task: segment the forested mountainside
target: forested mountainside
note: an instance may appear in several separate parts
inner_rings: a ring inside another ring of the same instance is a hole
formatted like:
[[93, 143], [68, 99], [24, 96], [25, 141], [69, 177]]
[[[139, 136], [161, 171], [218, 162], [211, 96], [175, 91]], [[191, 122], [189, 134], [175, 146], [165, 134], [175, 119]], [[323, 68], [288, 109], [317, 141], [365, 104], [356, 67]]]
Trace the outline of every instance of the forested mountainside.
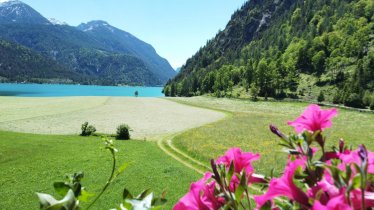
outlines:
[[[103, 21], [95, 21], [76, 27], [65, 25], [61, 25], [50, 22], [36, 11], [29, 6], [17, 0], [12, 0], [0, 4], [0, 40], [18, 44], [30, 49], [47, 60], [53, 60], [64, 68], [78, 76], [66, 77], [66, 79], [74, 78], [72, 82], [84, 84], [113, 85], [123, 84], [124, 85], [143, 85], [152, 86], [165, 84], [169, 79], [173, 77], [176, 73], [167, 61], [158, 55], [152, 46], [140, 40], [128, 33], [120, 30]], [[27, 75], [22, 75], [26, 80], [21, 81], [27, 81], [29, 70], [27, 65], [21, 64], [21, 60], [12, 60], [16, 63], [12, 71], [8, 69], [1, 69], [0, 76], [8, 75], [7, 79], [21, 78], [16, 72], [23, 72]], [[62, 77], [59, 73], [55, 72], [55, 68], [50, 68], [48, 74], [42, 74], [39, 80]], [[4, 48], [3, 53], [9, 55], [16, 52], [9, 52]], [[113, 44], [121, 47], [119, 48], [113, 48]], [[41, 66], [47, 71], [47, 66]], [[44, 78], [43, 75], [50, 75]]]
[[46, 58], [36, 53], [29, 49], [19, 45], [1, 40], [0, 41], [0, 80], [9, 82], [16, 81], [20, 81], [43, 82], [40, 78], [47, 79], [50, 81], [69, 83], [81, 79], [78, 74], [60, 65], [55, 61], [51, 59]]
[[248, 95], [254, 99], [258, 96], [279, 98], [301, 98], [311, 100], [317, 99], [357, 107], [374, 106], [374, 26], [373, 22], [374, 4], [372, 0], [250, 0], [235, 12], [224, 30], [220, 32], [186, 62], [181, 71], [174, 79], [168, 82], [164, 89], [165, 94], [169, 96], [190, 96], [210, 93], [216, 96], [244, 97]]
[[151, 45], [144, 42], [140, 40], [131, 34], [127, 32], [114, 27], [110, 25], [104, 21], [92, 21], [79, 25], [77, 28], [83, 31], [91, 37], [93, 37], [98, 41], [105, 44], [105, 46], [108, 50], [122, 53], [127, 53], [135, 56], [141, 59], [149, 66], [149, 70], [160, 78], [164, 82], [176, 75], [176, 73], [166, 59], [159, 56], [156, 51]]

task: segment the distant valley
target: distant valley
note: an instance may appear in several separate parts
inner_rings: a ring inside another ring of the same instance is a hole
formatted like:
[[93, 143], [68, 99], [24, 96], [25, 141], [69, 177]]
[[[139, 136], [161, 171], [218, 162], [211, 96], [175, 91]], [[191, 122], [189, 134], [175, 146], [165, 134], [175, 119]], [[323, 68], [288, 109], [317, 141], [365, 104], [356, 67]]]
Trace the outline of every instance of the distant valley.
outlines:
[[53, 19], [48, 19], [23, 2], [16, 0], [0, 3], [0, 81], [5, 82], [71, 83], [105, 85], [130, 85], [159, 86], [163, 85], [176, 74], [175, 70], [171, 67], [167, 60], [159, 56], [154, 48], [149, 44], [124, 31], [114, 27], [108, 23], [100, 20], [83, 23], [76, 27], [71, 26]]

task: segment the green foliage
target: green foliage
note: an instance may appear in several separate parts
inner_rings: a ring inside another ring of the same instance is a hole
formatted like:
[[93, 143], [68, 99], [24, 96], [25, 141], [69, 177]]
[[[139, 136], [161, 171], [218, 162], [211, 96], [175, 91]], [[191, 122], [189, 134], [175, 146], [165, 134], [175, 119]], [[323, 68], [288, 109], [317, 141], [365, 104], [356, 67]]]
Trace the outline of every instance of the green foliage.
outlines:
[[250, 92], [251, 98], [253, 101], [257, 101], [258, 97], [259, 91], [258, 87], [254, 84], [253, 83], [250, 89]]
[[344, 101], [344, 105], [352, 107], [360, 108], [364, 108], [364, 106], [362, 102], [361, 97], [356, 93], [350, 93], [346, 99]]
[[319, 96], [318, 94], [317, 100], [318, 102], [322, 102], [325, 101], [325, 97], [323, 91], [320, 91]]
[[369, 110], [374, 110], [374, 100], [372, 100], [372, 101], [369, 108], [371, 109]]
[[121, 140], [129, 140], [130, 138], [130, 131], [131, 131], [130, 127], [126, 124], [122, 124], [117, 127], [117, 132], [116, 139]]
[[[275, 2], [270, 0], [260, 2], [249, 1], [233, 15], [225, 30], [221, 31], [192, 57], [187, 62], [177, 77], [167, 83], [165, 87], [178, 86], [183, 83], [183, 89], [189, 91], [176, 91], [176, 96], [192, 96], [197, 89], [202, 94], [212, 93], [219, 97], [230, 95], [230, 89], [237, 87], [242, 87], [248, 91], [253, 83], [259, 88], [259, 96], [266, 97], [282, 98], [286, 96], [294, 98], [299, 98], [298, 94], [305, 85], [300, 83], [301, 75], [307, 75], [318, 79], [307, 85], [320, 88], [310, 95], [302, 96], [306, 99], [317, 99], [319, 90], [330, 89], [344, 90], [345, 94], [339, 93], [334, 97], [328, 97], [324, 99], [335, 103], [356, 104], [349, 102], [356, 98], [363, 99], [365, 91], [374, 92], [374, 59], [373, 32], [374, 25], [373, 20], [374, 7], [372, 2], [367, 0], [353, 1], [344, 0], [288, 1]], [[266, 24], [260, 24], [260, 20], [265, 20]]]
[[96, 129], [93, 125], [89, 125], [89, 124], [90, 123], [86, 122], [82, 124], [81, 127], [81, 134], [79, 135], [84, 136], [89, 136], [93, 135], [96, 131]]
[[[79, 172], [69, 176], [67, 176], [67, 182], [55, 182], [54, 185], [55, 190], [59, 195], [65, 197], [59, 201], [52, 196], [48, 194], [41, 193], [37, 193], [39, 199], [40, 205], [40, 209], [45, 210], [61, 209], [66, 210], [75, 210], [80, 208], [80, 202], [87, 202], [89, 197], [92, 197], [93, 195], [86, 192], [84, 187], [82, 186], [81, 181], [83, 178], [83, 173]], [[123, 191], [125, 192], [123, 197], [125, 205], [121, 205], [120, 209], [124, 206], [126, 206], [125, 209], [139, 208], [146, 207], [147, 209], [160, 208], [167, 202], [164, 198], [164, 193], [162, 198], [154, 198], [153, 193], [147, 190], [142, 193], [134, 200], [131, 195], [127, 189]], [[91, 207], [101, 198], [108, 188], [119, 175], [127, 168], [128, 164], [124, 164], [117, 169], [117, 159], [116, 154], [118, 150], [114, 145], [112, 140], [103, 137], [105, 144], [105, 149], [109, 150], [111, 154], [112, 158], [112, 167], [110, 176], [98, 195], [89, 203], [87, 209]], [[163, 202], [155, 203], [159, 200]]]
[[52, 59], [46, 58], [39, 54], [25, 47], [9, 42], [0, 39], [0, 59], [1, 63], [0, 68], [0, 77], [7, 78], [10, 82], [17, 81], [23, 82], [26, 81], [34, 82], [38, 82], [43, 81], [40, 79], [45, 79], [44, 83], [53, 80], [63, 83], [71, 83], [74, 81], [80, 80], [80, 76], [75, 72], [71, 71], [67, 68], [61, 65]]

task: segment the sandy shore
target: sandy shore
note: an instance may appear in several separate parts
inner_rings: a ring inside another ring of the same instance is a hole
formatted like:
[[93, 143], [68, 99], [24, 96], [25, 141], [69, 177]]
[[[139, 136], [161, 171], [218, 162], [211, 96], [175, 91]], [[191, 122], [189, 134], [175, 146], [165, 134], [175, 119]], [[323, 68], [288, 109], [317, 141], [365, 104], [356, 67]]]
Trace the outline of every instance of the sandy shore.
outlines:
[[82, 123], [86, 121], [95, 126], [98, 132], [110, 134], [115, 133], [116, 128], [119, 124], [126, 123], [133, 129], [132, 137], [138, 139], [153, 139], [159, 136], [179, 132], [190, 128], [197, 127], [210, 122], [216, 121], [224, 117], [223, 113], [213, 111], [180, 104], [160, 98], [107, 97], [72, 97], [50, 98], [29, 98], [7, 97], [0, 97], [0, 130], [5, 130], [29, 133], [50, 134], [76, 134], [80, 133], [80, 127]]

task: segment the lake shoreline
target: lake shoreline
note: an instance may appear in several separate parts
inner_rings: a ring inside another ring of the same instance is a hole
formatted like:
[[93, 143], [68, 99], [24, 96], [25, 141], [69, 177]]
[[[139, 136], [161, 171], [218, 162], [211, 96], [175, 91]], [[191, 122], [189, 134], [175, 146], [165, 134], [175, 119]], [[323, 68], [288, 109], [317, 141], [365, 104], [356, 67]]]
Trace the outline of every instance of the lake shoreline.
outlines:
[[0, 96], [30, 97], [54, 97], [77, 96], [121, 96], [148, 97], [164, 97], [164, 94], [162, 92], [162, 87], [129, 86], [111, 86], [89, 85], [63, 84], [39, 84], [31, 83], [33, 84], [25, 83], [0, 83]]

